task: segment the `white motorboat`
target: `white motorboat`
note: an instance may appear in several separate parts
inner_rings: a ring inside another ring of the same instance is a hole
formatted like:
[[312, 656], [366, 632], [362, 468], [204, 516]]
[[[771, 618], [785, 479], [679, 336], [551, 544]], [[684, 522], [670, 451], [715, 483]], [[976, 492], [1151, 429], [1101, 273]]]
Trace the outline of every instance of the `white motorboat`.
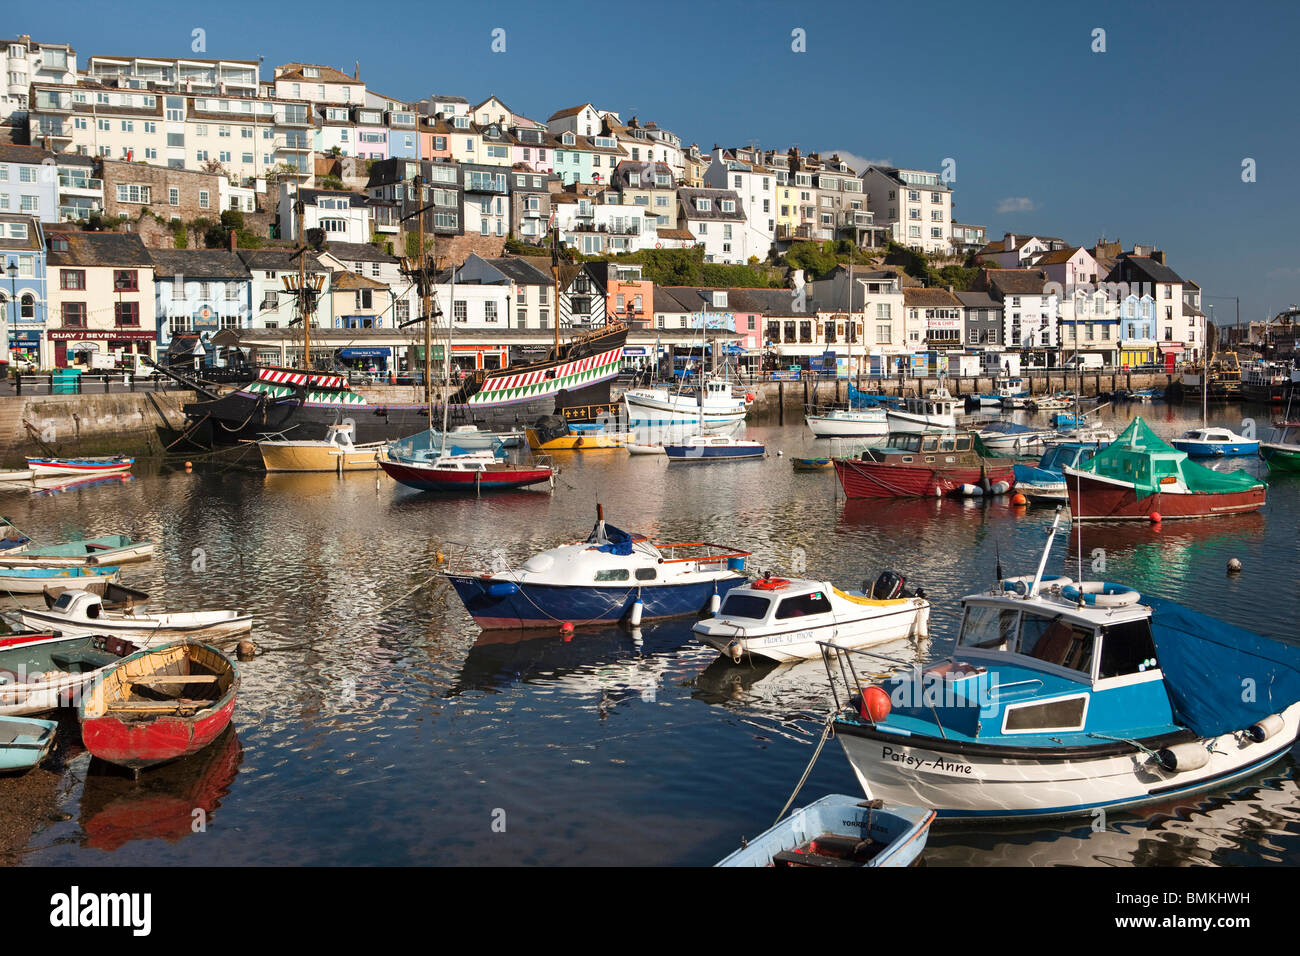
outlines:
[[7, 592], [13, 594], [40, 594], [48, 587], [67, 587], [82, 586], [86, 584], [101, 585], [117, 580], [119, 570], [118, 566], [79, 566], [59, 568], [25, 567], [21, 568], [0, 568], [0, 594]]
[[665, 452], [663, 444], [638, 443], [629, 441], [625, 446], [629, 454], [636, 455], [664, 456]]
[[902, 577], [892, 572], [884, 572], [869, 591], [842, 591], [826, 581], [764, 577], [730, 591], [715, 617], [697, 623], [693, 630], [701, 641], [740, 662], [747, 654], [787, 662], [819, 656], [819, 641], [853, 649], [913, 637], [927, 637], [930, 605], [921, 590], [906, 594]]
[[810, 409], [805, 416], [806, 424], [817, 438], [851, 437], [875, 437], [887, 435], [889, 431], [889, 423], [885, 410], [880, 408], [867, 408], [865, 409], [829, 409], [818, 411]]
[[925, 398], [904, 398], [899, 408], [889, 407], [886, 411], [889, 433], [913, 434], [953, 431], [957, 425], [956, 402], [946, 388], [933, 389]]
[[660, 387], [629, 390], [622, 395], [628, 417], [628, 427], [632, 429], [656, 428], [689, 425], [708, 431], [717, 431], [729, 429], [744, 421], [748, 409], [754, 398], [751, 393], [738, 397], [733, 394], [731, 385], [723, 379], [711, 376], [704, 381], [702, 397], [698, 391], [678, 391]]
[[1035, 453], [1041, 449], [1045, 439], [1056, 434], [1051, 430], [1045, 430], [1010, 422], [999, 421], [989, 423], [980, 430], [979, 437], [989, 451], [1005, 455], [1018, 455]]
[[111, 635], [129, 640], [142, 649], [181, 639], [220, 640], [251, 632], [252, 617], [241, 610], [229, 610], [163, 613], [143, 613], [134, 609], [111, 611], [105, 608], [100, 597], [87, 591], [67, 590], [60, 594], [50, 607], [39, 609], [21, 607], [13, 613], [26, 628], [55, 630], [66, 636]]

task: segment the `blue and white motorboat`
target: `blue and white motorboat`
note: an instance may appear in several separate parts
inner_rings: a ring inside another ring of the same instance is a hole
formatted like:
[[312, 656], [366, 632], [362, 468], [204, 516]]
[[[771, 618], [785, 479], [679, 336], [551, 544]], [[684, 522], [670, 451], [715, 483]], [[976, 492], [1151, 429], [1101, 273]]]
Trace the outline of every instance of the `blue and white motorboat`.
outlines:
[[[941, 817], [1002, 818], [1065, 816], [1163, 801], [1227, 784], [1269, 767], [1293, 748], [1300, 725], [1300, 646], [1263, 637], [1165, 600], [1114, 583], [1042, 578], [1060, 514], [1059, 510], [1036, 574], [1000, 581], [992, 590], [964, 597], [962, 626], [953, 657], [924, 669], [903, 670], [872, 686], [859, 682], [854, 659], [877, 671], [880, 655], [828, 646], [823, 651], [838, 708], [833, 728], [868, 798], [933, 807]], [[853, 693], [843, 700], [839, 681]]]
[[746, 582], [745, 563], [751, 552], [708, 543], [654, 544], [644, 535], [628, 533], [606, 524], [599, 504], [596, 523], [587, 539], [562, 545], [529, 557], [519, 568], [503, 568], [484, 573], [444, 572], [475, 622], [483, 629], [520, 629], [627, 623], [634, 627], [646, 621], [715, 611], [729, 590]]
[[1106, 443], [1093, 443], [1063, 442], [1050, 448], [1036, 465], [1018, 464], [1014, 466], [1015, 486], [1017, 491], [1029, 497], [1065, 500], [1067, 496], [1063, 467], [1076, 467], [1090, 460], [1100, 448], [1106, 447]]
[[1258, 440], [1246, 438], [1226, 428], [1216, 427], [1203, 427], [1187, 431], [1182, 438], [1171, 440], [1170, 445], [1192, 457], [1214, 457], [1253, 456], [1258, 454], [1260, 444]]
[[982, 407], [1003, 407], [1005, 402], [1011, 401], [1014, 406], [1014, 400], [1019, 399], [1023, 402], [1030, 397], [1030, 392], [1025, 388], [1023, 380], [1019, 378], [1004, 378], [1000, 377], [994, 381], [994, 392], [979, 394], [971, 397]]
[[1052, 431], [1007, 421], [992, 421], [979, 430], [980, 439], [989, 451], [996, 454], [1011, 455], [1031, 454], [1041, 449], [1045, 440], [1054, 434]]
[[935, 812], [923, 807], [889, 805], [879, 801], [839, 794], [831, 794], [801, 808], [718, 863], [717, 867], [907, 867], [917, 859], [924, 848]]
[[23, 772], [36, 766], [48, 753], [53, 746], [58, 724], [53, 721], [22, 717], [0, 716], [0, 773]]
[[630, 389], [622, 395], [630, 429], [662, 429], [693, 425], [704, 431], [729, 430], [743, 422], [754, 397], [750, 392], [740, 396], [734, 395], [730, 383], [721, 378], [708, 377], [702, 387], [691, 390], [673, 390], [661, 387]]
[[738, 460], [766, 457], [766, 448], [764, 444], [756, 441], [736, 438], [732, 436], [715, 436], [702, 434], [689, 437], [679, 443], [663, 443], [664, 453], [670, 462], [697, 462]]

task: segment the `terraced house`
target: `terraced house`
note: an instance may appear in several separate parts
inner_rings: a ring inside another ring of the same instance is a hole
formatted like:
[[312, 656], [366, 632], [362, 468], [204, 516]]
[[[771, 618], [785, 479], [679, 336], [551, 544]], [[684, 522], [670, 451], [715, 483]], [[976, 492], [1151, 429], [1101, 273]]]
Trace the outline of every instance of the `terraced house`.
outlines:
[[48, 321], [41, 347], [41, 366], [65, 367], [76, 363], [81, 352], [94, 351], [122, 362], [133, 353], [155, 359], [158, 335], [153, 259], [137, 234], [52, 230], [46, 233], [49, 284]]
[[224, 250], [151, 250], [150, 256], [153, 261], [158, 322], [158, 345], [160, 352], [169, 352], [175, 340], [183, 336], [196, 335], [205, 343], [222, 329], [246, 329], [251, 327], [252, 281], [248, 268], [236, 253]]
[[21, 359], [40, 365], [42, 334], [45, 328], [49, 305], [47, 290], [46, 239], [38, 218], [28, 216], [0, 213], [0, 313], [3, 317], [6, 347], [5, 356], [12, 360]]

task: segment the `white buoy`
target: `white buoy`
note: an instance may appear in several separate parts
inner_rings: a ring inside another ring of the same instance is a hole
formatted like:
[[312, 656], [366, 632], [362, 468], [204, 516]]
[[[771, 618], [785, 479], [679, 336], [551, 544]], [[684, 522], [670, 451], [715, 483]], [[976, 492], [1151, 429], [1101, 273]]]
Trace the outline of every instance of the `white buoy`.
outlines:
[[711, 597], [709, 606], [711, 615], [716, 615], [720, 607], [720, 595], [715, 591]]
[[1241, 572], [1242, 568], [1242, 563], [1239, 559], [1234, 557], [1229, 560], [1227, 564], [1227, 570], [1229, 574], [1236, 574]]
[[982, 497], [983, 491], [978, 485], [966, 483], [961, 485], [958, 492], [965, 497]]
[[640, 626], [642, 620], [643, 610], [643, 603], [639, 595], [631, 608], [629, 619], [631, 627], [636, 628]]
[[1010, 483], [1003, 481], [998, 481], [991, 486], [990, 493], [993, 495], [1002, 495], [1007, 493], [1010, 489]]

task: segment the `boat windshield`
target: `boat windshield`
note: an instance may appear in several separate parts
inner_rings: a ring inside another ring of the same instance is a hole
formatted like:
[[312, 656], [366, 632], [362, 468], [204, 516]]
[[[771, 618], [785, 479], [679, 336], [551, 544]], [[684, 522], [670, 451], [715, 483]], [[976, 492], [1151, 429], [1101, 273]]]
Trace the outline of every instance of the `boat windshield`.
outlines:
[[777, 611], [776, 618], [780, 620], [816, 614], [829, 613], [832, 609], [831, 604], [823, 592], [818, 591], [783, 599]]
[[737, 617], [757, 620], [761, 620], [766, 618], [771, 602], [768, 598], [747, 594], [732, 593], [728, 595], [719, 612], [719, 616], [728, 617]]
[[1155, 645], [1153, 639], [1149, 619], [1142, 619], [1124, 622], [1103, 627], [1098, 679], [1117, 677], [1149, 670], [1158, 667]]
[[1018, 649], [1021, 654], [1042, 661], [1090, 674], [1094, 639], [1094, 629], [1066, 621], [1059, 616], [1049, 618], [1026, 612], [1023, 616]]
[[985, 605], [972, 605], [967, 607], [959, 642], [960, 646], [1002, 650], [1007, 650], [1014, 641], [1019, 613], [1017, 609]]

